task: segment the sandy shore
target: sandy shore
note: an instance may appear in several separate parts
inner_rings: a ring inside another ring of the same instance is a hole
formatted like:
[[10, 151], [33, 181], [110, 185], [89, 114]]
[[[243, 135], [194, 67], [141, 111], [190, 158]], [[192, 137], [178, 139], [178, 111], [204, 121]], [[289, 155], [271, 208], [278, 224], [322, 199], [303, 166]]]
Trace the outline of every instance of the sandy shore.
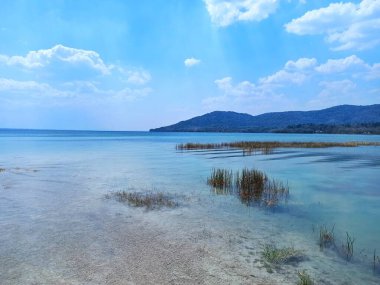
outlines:
[[31, 227], [29, 239], [18, 244], [18, 252], [10, 252], [2, 258], [0, 277], [3, 285], [18, 284], [150, 284], [276, 284], [258, 276], [254, 269], [250, 272], [239, 266], [238, 260], [229, 260], [221, 257], [217, 248], [210, 246], [211, 233], [205, 229], [201, 229], [189, 231], [177, 229], [175, 225], [170, 231], [150, 218], [154, 214], [132, 209], [129, 214], [121, 213], [111, 213], [87, 214], [87, 223], [79, 222], [74, 219], [70, 222], [59, 221], [63, 225], [51, 224], [51, 232], [35, 232]]

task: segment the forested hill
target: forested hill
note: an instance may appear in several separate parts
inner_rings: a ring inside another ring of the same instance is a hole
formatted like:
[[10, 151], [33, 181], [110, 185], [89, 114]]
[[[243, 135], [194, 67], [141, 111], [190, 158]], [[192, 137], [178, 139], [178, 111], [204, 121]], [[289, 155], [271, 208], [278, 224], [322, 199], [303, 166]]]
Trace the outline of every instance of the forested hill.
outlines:
[[247, 114], [227, 111], [216, 111], [171, 125], [150, 130], [150, 131], [171, 132], [303, 132], [307, 133], [314, 132], [339, 133], [379, 133], [380, 129], [380, 104], [365, 106], [342, 105], [320, 110], [310, 111], [292, 111], [267, 113], [255, 116]]

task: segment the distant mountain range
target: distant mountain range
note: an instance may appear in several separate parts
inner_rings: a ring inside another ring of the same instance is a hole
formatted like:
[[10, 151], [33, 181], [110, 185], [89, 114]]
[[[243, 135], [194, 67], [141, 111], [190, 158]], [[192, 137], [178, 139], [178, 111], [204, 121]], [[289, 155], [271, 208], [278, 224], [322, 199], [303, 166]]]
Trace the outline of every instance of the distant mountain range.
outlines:
[[239, 113], [227, 111], [216, 111], [171, 125], [149, 130], [153, 132], [275, 132], [298, 133], [313, 133], [317, 132], [330, 133], [380, 133], [380, 104], [366, 106], [342, 105], [321, 110], [309, 111], [297, 111], [277, 112], [267, 113], [255, 116], [243, 113]]

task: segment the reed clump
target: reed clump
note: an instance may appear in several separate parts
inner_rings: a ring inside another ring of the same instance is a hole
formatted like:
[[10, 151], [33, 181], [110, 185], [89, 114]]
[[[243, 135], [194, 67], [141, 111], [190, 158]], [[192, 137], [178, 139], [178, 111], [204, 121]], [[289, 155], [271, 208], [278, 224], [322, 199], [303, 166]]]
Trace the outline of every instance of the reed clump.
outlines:
[[242, 203], [249, 205], [254, 204], [267, 207], [273, 207], [278, 206], [281, 201], [287, 201], [289, 194], [289, 186], [280, 181], [268, 178], [268, 177], [264, 172], [254, 169], [245, 168], [241, 171], [237, 171], [234, 175], [231, 170], [223, 169], [213, 169], [211, 174], [206, 183], [215, 189], [217, 194], [236, 194], [240, 199]]
[[321, 250], [328, 248], [336, 252], [340, 257], [345, 258], [347, 262], [351, 261], [354, 255], [354, 248], [355, 238], [352, 236], [347, 232], [346, 233], [346, 237], [344, 241], [342, 241], [341, 247], [337, 246], [336, 239], [334, 233], [335, 224], [331, 229], [329, 229], [324, 225], [320, 227], [319, 234], [319, 245]]
[[361, 142], [357, 141], [345, 142], [290, 142], [268, 141], [239, 141], [237, 142], [211, 143], [187, 143], [177, 144], [176, 147], [177, 150], [194, 150], [217, 149], [227, 149], [231, 148], [236, 149], [242, 149], [245, 154], [249, 154], [257, 152], [264, 154], [268, 154], [272, 153], [274, 149], [279, 148], [319, 148], [342, 147], [347, 147], [370, 146], [380, 146], [380, 142]]
[[138, 192], [118, 191], [109, 194], [105, 197], [109, 198], [114, 197], [118, 202], [126, 203], [131, 206], [136, 207], [144, 207], [149, 210], [162, 208], [163, 207], [173, 208], [179, 205], [169, 195], [159, 192], [158, 193], [152, 192], [148, 192], [146, 193]]
[[265, 184], [268, 180], [268, 178], [265, 173], [255, 169], [250, 169], [246, 168], [239, 172], [239, 171], [236, 173], [235, 182], [237, 189], [242, 191], [251, 192], [257, 195], [257, 196], [261, 196], [264, 190], [264, 186]]
[[289, 194], [289, 187], [280, 181], [268, 178], [266, 174], [258, 170], [254, 169], [246, 169], [236, 173], [235, 179], [236, 191], [242, 202], [246, 204], [251, 204], [253, 203], [268, 207], [274, 207], [278, 205], [281, 201], [287, 201]]
[[319, 245], [321, 250], [323, 250], [325, 248], [329, 248], [333, 246], [335, 247], [335, 241], [334, 232], [335, 224], [330, 230], [324, 225], [320, 227], [319, 236]]
[[242, 202], [247, 204], [253, 201], [259, 203], [263, 195], [264, 190], [264, 186], [268, 179], [266, 175], [262, 172], [254, 169], [250, 170], [248, 169], [244, 169], [240, 172], [236, 172], [235, 183], [237, 188], [237, 192]]
[[211, 174], [209, 178], [207, 180], [207, 184], [215, 188], [224, 189], [228, 189], [232, 187], [233, 175], [232, 171], [231, 170], [223, 169], [217, 168], [219, 169], [213, 169]]
[[298, 279], [297, 285], [313, 285], [315, 284], [313, 280], [311, 278], [309, 274], [304, 270], [298, 272], [298, 276], [299, 280]]
[[295, 249], [292, 247], [287, 247], [279, 248], [272, 244], [268, 244], [264, 246], [264, 249], [262, 253], [262, 256], [266, 262], [273, 264], [283, 264], [293, 262], [298, 262], [302, 261], [303, 258], [304, 260], [304, 255], [302, 251], [300, 250]]
[[289, 187], [287, 183], [286, 184], [281, 181], [273, 179], [269, 180], [268, 180], [266, 184], [266, 188], [264, 188], [265, 191], [263, 192], [262, 201], [267, 207], [272, 207], [276, 206], [282, 201], [287, 202], [289, 195]]

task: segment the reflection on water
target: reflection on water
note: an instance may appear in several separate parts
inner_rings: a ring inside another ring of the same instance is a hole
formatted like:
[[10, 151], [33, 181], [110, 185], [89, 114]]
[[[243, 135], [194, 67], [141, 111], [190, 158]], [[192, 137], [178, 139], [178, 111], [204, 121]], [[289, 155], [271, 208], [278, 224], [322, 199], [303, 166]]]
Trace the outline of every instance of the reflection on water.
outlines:
[[[380, 200], [380, 148], [372, 147], [317, 149], [277, 149], [269, 155], [256, 154], [250, 155], [236, 150], [210, 150], [179, 152], [174, 149], [176, 144], [189, 141], [216, 142], [245, 140], [324, 141], [380, 141], [380, 136], [362, 136], [250, 134], [158, 134], [138, 133], [0, 132], [0, 168], [6, 170], [0, 172], [0, 284], [125, 284], [122, 282], [143, 283], [150, 278], [157, 278], [163, 283], [191, 283], [189, 277], [198, 276], [200, 283], [220, 284], [239, 283], [296, 284], [297, 272], [304, 269], [320, 284], [380, 284], [380, 263], [377, 258], [380, 252], [379, 204]], [[235, 172], [245, 167], [259, 169], [272, 177], [288, 183], [290, 194], [286, 209], [274, 212], [242, 205], [238, 200], [222, 191], [211, 191], [205, 182], [212, 168], [228, 168]], [[108, 192], [125, 190], [131, 187], [149, 189], [156, 188], [170, 194], [179, 195], [187, 201], [175, 209], [144, 212], [104, 198]], [[262, 251], [269, 242], [284, 247], [292, 246], [303, 251], [307, 258], [296, 265], [284, 265], [270, 273], [262, 259]], [[347, 231], [354, 239], [354, 255], [349, 262], [331, 249], [320, 251], [318, 243], [321, 225], [330, 228], [335, 224], [334, 230], [337, 248], [343, 246]], [[172, 265], [174, 260], [182, 260], [183, 264]], [[137, 280], [135, 276], [146, 276], [146, 280]]]

